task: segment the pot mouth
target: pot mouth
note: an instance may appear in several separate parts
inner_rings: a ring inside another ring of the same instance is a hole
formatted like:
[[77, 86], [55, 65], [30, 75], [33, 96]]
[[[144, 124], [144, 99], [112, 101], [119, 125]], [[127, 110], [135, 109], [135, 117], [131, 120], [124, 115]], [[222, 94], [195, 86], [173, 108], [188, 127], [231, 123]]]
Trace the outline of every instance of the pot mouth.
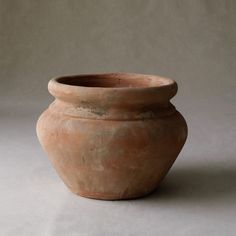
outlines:
[[119, 113], [123, 116], [127, 115], [127, 111], [136, 112], [150, 110], [150, 107], [168, 107], [169, 101], [177, 92], [177, 83], [173, 80], [154, 75], [149, 75], [130, 73], [109, 73], [105, 74], [92, 74], [65, 76], [54, 78], [49, 81], [48, 88], [49, 92], [57, 99], [80, 109], [85, 109], [93, 111], [101, 110], [106, 110], [106, 114]]
[[104, 74], [91, 74], [79, 75], [65, 76], [59, 77], [54, 79], [55, 82], [61, 84], [61, 85], [77, 87], [106, 89], [130, 89], [145, 88], [156, 87], [169, 86], [175, 83], [173, 80], [153, 75], [149, 75], [130, 73], [108, 73]]

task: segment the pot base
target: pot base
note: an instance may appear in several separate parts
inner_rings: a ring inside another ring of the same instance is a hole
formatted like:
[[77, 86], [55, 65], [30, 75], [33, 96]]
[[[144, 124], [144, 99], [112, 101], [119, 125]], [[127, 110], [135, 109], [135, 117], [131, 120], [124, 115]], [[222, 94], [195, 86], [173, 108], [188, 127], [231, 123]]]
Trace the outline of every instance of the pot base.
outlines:
[[128, 195], [120, 195], [120, 196], [116, 194], [109, 194], [111, 195], [101, 193], [97, 193], [83, 192], [79, 192], [79, 193], [70, 189], [70, 191], [76, 195], [80, 196], [81, 197], [98, 200], [106, 200], [108, 201], [123, 200], [137, 199], [141, 198], [146, 197], [152, 194], [157, 190], [158, 186], [157, 187], [149, 191], [145, 192], [141, 192], [136, 194]]

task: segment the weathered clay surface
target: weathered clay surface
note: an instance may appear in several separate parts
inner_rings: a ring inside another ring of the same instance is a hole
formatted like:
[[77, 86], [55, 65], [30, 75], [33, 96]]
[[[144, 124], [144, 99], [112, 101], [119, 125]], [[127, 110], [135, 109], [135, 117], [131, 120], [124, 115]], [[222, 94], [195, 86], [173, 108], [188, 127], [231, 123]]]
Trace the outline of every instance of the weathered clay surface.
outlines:
[[56, 99], [40, 117], [37, 124], [37, 132], [39, 140], [56, 170], [64, 182], [73, 192], [82, 196], [99, 199], [126, 199], [139, 197], [147, 194], [155, 190], [172, 165], [184, 145], [187, 135], [187, 126], [185, 120], [169, 101], [177, 93], [177, 84], [172, 80], [150, 75], [130, 74], [119, 74], [69, 76], [53, 79], [49, 83], [49, 91]]

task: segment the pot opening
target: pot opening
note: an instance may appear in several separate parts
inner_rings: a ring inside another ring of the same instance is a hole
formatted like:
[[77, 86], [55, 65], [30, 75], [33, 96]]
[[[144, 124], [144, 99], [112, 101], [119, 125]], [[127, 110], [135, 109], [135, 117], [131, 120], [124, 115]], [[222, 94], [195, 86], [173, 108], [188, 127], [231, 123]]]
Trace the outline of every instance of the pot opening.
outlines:
[[86, 87], [109, 88], [135, 88], [154, 87], [158, 87], [170, 84], [174, 81], [156, 76], [148, 75], [135, 74], [123, 73], [125, 74], [119, 73], [115, 73], [117, 74], [108, 74], [88, 75], [68, 76], [57, 78], [56, 81], [61, 84], [69, 85], [73, 86]]

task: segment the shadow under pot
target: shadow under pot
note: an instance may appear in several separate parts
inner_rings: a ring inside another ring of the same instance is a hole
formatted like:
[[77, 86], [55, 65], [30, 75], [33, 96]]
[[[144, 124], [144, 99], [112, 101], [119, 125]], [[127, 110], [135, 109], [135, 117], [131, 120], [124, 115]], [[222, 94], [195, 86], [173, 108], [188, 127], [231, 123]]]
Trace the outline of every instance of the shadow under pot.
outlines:
[[177, 93], [177, 85], [175, 81], [157, 76], [128, 73], [111, 73], [108, 74], [65, 76], [50, 80], [48, 87], [50, 93], [55, 97], [55, 101], [42, 114], [37, 123], [37, 135], [42, 146], [60, 177], [72, 192], [85, 197], [110, 200], [137, 198], [148, 194], [155, 190], [169, 170], [176, 159], [184, 144], [187, 136], [187, 126], [183, 117], [169, 101]]

